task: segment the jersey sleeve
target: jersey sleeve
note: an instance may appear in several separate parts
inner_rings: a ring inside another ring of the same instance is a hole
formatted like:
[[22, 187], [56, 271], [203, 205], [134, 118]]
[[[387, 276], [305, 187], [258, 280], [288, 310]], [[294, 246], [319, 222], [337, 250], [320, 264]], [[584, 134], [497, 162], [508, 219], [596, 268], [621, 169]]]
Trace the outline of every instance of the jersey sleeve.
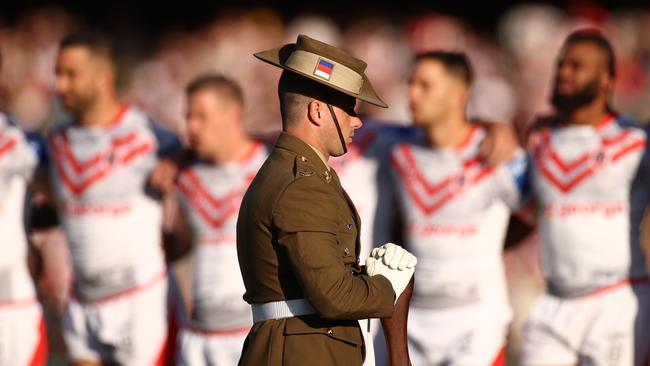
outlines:
[[171, 157], [181, 151], [182, 145], [180, 140], [177, 135], [170, 131], [160, 126], [155, 120], [149, 119], [149, 125], [157, 141], [158, 148], [157, 149], [157, 156], [160, 158]]
[[30, 142], [27, 136], [27, 134], [15, 127], [10, 130], [9, 142], [12, 146], [10, 153], [10, 160], [9, 168], [12, 174], [18, 175], [22, 177], [26, 180], [31, 180], [38, 163], [38, 147]]
[[45, 137], [40, 133], [33, 131], [25, 132], [26, 141], [29, 146], [34, 153], [37, 159], [37, 169], [46, 168], [49, 166], [49, 159], [47, 151], [47, 143]]
[[[633, 221], [632, 230], [638, 230], [638, 226], [636, 224], [641, 222], [641, 218], [645, 215], [646, 209], [650, 201], [650, 150], [648, 147], [646, 139], [646, 146], [640, 161], [636, 174], [632, 183], [630, 196], [631, 214]], [[646, 134], [650, 131], [650, 127], [645, 129]], [[633, 238], [639, 233], [633, 232]]]
[[516, 211], [526, 204], [530, 197], [530, 190], [529, 167], [530, 164], [529, 157], [522, 149], [516, 151], [514, 158], [509, 161], [499, 168], [498, 174], [497, 185], [498, 195], [503, 201], [512, 211]]

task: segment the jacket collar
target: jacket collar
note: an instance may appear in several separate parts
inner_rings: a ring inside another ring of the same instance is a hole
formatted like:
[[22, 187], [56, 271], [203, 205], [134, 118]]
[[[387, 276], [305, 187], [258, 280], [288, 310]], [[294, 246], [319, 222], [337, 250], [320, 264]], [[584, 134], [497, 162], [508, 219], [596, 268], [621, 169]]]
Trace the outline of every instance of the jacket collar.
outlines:
[[329, 171], [328, 167], [313, 149], [306, 143], [300, 139], [286, 132], [282, 132], [279, 136], [275, 146], [279, 148], [288, 150], [306, 158], [306, 161], [310, 163], [313, 167], [318, 169], [318, 171]]

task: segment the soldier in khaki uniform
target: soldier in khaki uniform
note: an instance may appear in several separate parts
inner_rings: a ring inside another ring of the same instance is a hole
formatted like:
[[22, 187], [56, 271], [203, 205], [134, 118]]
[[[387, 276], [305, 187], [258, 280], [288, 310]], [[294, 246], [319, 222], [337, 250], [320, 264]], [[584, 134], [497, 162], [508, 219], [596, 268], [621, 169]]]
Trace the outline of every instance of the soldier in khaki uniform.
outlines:
[[360, 221], [354, 205], [341, 186], [337, 175], [327, 164], [327, 158], [344, 154], [361, 122], [354, 110], [357, 99], [383, 107], [388, 107], [375, 93], [364, 73], [366, 64], [337, 48], [301, 35], [295, 44], [255, 54], [257, 58], [284, 69], [278, 88], [284, 130], [271, 154], [258, 173], [244, 197], [239, 214], [237, 229], [237, 243], [239, 263], [246, 289], [244, 298], [252, 307], [254, 324], [244, 345], [239, 365], [362, 365], [365, 351], [358, 319], [373, 317], [391, 317], [396, 300], [407, 285], [414, 271], [415, 257], [392, 243], [375, 250], [367, 261], [365, 274], [358, 262]]

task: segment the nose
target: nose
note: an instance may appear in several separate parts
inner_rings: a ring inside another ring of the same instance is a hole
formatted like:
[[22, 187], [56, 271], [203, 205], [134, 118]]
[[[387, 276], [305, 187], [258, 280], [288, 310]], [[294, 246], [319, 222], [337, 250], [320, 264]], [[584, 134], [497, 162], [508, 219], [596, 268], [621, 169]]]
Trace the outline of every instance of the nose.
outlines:
[[191, 135], [197, 134], [199, 125], [197, 120], [193, 117], [189, 117], [187, 118], [186, 129], [188, 134], [193, 134]]
[[408, 102], [409, 108], [413, 109], [417, 104], [420, 97], [420, 93], [419, 92], [415, 87], [411, 86], [408, 90]]
[[568, 80], [571, 76], [571, 70], [572, 72], [570, 65], [566, 62], [561, 62], [558, 66], [556, 73], [556, 79], [559, 81], [564, 81]]
[[354, 129], [358, 129], [362, 127], [363, 123], [361, 119], [362, 118], [357, 117], [353, 117], [352, 120], [352, 126]]
[[68, 81], [66, 77], [57, 74], [56, 79], [56, 91], [59, 93], [64, 93], [68, 88]]

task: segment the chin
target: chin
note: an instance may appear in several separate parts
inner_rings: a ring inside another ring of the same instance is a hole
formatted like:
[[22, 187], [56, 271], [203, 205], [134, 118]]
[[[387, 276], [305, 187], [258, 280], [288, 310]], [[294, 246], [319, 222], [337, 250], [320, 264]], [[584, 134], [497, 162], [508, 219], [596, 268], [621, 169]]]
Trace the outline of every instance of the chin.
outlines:
[[79, 111], [74, 104], [63, 102], [65, 103], [62, 103], [65, 110], [67, 112], [74, 115], [79, 114]]
[[194, 151], [194, 152], [198, 158], [203, 159], [204, 159], [208, 158], [208, 154], [204, 151], [199, 148], [200, 147], [195, 146], [190, 148], [192, 149], [190, 150]]
[[345, 154], [345, 152], [341, 151], [338, 151], [330, 153], [330, 156], [333, 157], [337, 157], [341, 156]]
[[418, 116], [414, 116], [413, 115], [412, 120], [413, 125], [421, 127], [427, 126], [428, 124], [428, 123], [424, 121], [424, 119]]

